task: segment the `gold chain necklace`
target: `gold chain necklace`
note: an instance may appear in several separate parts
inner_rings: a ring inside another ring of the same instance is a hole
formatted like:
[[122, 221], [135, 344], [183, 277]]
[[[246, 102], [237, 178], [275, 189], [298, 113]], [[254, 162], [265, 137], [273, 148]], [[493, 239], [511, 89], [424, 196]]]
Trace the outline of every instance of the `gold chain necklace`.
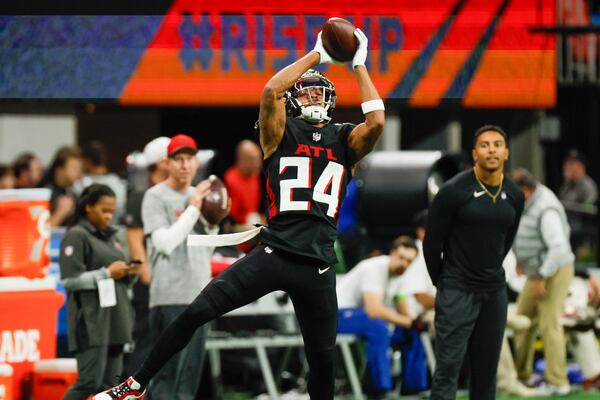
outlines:
[[497, 198], [500, 194], [502, 192], [503, 182], [504, 175], [502, 173], [501, 178], [501, 180], [500, 185], [496, 193], [494, 194], [493, 195], [481, 181], [478, 177], [474, 170], [474, 174], [476, 179], [480, 186], [487, 195], [492, 199], [493, 203], [495, 203]]

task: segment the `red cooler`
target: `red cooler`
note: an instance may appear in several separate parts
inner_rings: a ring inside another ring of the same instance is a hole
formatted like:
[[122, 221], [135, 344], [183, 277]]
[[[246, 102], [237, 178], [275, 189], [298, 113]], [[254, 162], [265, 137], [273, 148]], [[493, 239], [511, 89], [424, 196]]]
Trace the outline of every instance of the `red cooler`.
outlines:
[[50, 189], [16, 189], [12, 190], [0, 190], [0, 247], [0, 276], [22, 276], [30, 278], [39, 278], [45, 276], [45, 270], [49, 263], [49, 240], [50, 234], [49, 215], [49, 202], [51, 193]]
[[55, 290], [56, 283], [52, 277], [41, 279], [29, 279], [18, 277], [0, 279], [0, 363], [10, 364], [13, 369], [12, 395], [14, 400], [19, 400], [28, 393], [30, 388], [34, 363], [43, 359], [54, 359], [56, 355], [56, 335], [58, 310], [64, 302], [63, 294]]
[[12, 379], [13, 371], [12, 367], [8, 364], [0, 364], [0, 400], [15, 400], [12, 395]]
[[75, 359], [50, 359], [36, 362], [34, 367], [33, 390], [33, 399], [54, 400], [62, 400], [69, 387], [73, 385], [77, 379], [77, 363]]

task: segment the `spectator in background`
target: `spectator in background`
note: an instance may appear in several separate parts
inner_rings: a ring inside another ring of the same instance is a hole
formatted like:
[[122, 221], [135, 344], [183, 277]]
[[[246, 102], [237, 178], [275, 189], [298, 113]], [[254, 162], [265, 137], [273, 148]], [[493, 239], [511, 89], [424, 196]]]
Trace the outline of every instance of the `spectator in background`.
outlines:
[[559, 197], [567, 212], [567, 216], [571, 230], [570, 242], [576, 254], [578, 259], [583, 260], [593, 258], [590, 253], [590, 244], [596, 241], [595, 236], [597, 231], [595, 214], [597, 214], [597, 209], [596, 204], [598, 196], [598, 189], [596, 183], [587, 174], [584, 155], [580, 152], [576, 150], [569, 150], [563, 164], [563, 173], [565, 180], [559, 191]]
[[[133, 295], [132, 302], [135, 312], [135, 320], [133, 333], [134, 347], [133, 353], [125, 359], [125, 375], [130, 375], [144, 360], [152, 344], [151, 336], [147, 334], [150, 330], [149, 315], [149, 286], [151, 279], [146, 251], [141, 209], [143, 197], [146, 191], [133, 189], [128, 194], [124, 221], [126, 228], [126, 236], [131, 259], [141, 260], [139, 279], [133, 287]], [[145, 145], [143, 152], [148, 171], [148, 186], [151, 187], [160, 183], [167, 179], [169, 175], [167, 156], [167, 148], [171, 139], [163, 136], [154, 139]]]
[[259, 146], [255, 143], [249, 140], [243, 140], [237, 145], [236, 152], [236, 163], [225, 172], [224, 179], [232, 204], [230, 216], [234, 224], [233, 231], [241, 231], [249, 229], [253, 225], [257, 223], [265, 223], [265, 217], [261, 213], [261, 202], [262, 198], [261, 181], [260, 175], [262, 167], [262, 152]]
[[43, 176], [43, 168], [39, 159], [33, 154], [29, 152], [26, 152], [19, 155], [13, 162], [13, 171], [15, 178], [15, 188], [33, 188], [38, 185]]
[[64, 400], [84, 400], [95, 391], [111, 386], [114, 377], [121, 374], [124, 344], [130, 342], [133, 318], [131, 306], [127, 293], [128, 287], [131, 282], [130, 275], [136, 273], [137, 265], [128, 264], [119, 244], [115, 238], [116, 231], [110, 225], [116, 205], [115, 194], [107, 185], [93, 184], [84, 190], [78, 204], [73, 226], [69, 228], [61, 244], [60, 257], [61, 282], [67, 291], [68, 329], [69, 350], [75, 352], [78, 368], [78, 379], [65, 395]]
[[0, 164], [0, 189], [12, 189], [16, 186], [14, 184], [15, 182], [12, 168], [8, 165], [2, 164]]
[[566, 367], [566, 342], [560, 319], [574, 274], [574, 256], [569, 241], [570, 230], [564, 208], [552, 191], [538, 182], [529, 171], [519, 167], [511, 173], [512, 180], [522, 189], [526, 202], [513, 247], [518, 264], [527, 278], [525, 285], [518, 298], [517, 314], [527, 316], [534, 322], [530, 329], [515, 333], [515, 362], [520, 380], [528, 380], [532, 374], [534, 349], [535, 328], [539, 327], [544, 347], [544, 353], [546, 364], [545, 377], [548, 383], [547, 388], [548, 395], [567, 395], [570, 391]]
[[77, 147], [63, 146], [56, 153], [53, 161], [39, 185], [42, 187], [51, 189], [50, 210], [51, 214], [50, 219], [50, 223], [52, 227], [67, 225], [69, 218], [73, 216], [76, 205], [76, 197], [73, 190], [74, 184], [81, 178], [82, 170], [81, 150]]
[[569, 150], [563, 164], [563, 173], [565, 180], [559, 191], [559, 197], [567, 209], [595, 205], [598, 197], [598, 189], [596, 183], [587, 174], [584, 155], [580, 152], [576, 150]]
[[[600, 388], [600, 350], [594, 330], [593, 309], [600, 301], [600, 284], [587, 268], [576, 268], [575, 277], [570, 285], [569, 294], [566, 300], [561, 322], [565, 326], [571, 353], [575, 362], [580, 366], [584, 380], [582, 386], [585, 391], [595, 388]], [[498, 387], [502, 381], [506, 384], [517, 378], [517, 374], [507, 339], [503, 348], [503, 354], [507, 356], [501, 359], [498, 372]], [[527, 277], [515, 268], [517, 263], [513, 252], [511, 251], [512, 259], [507, 258], [504, 265], [509, 286], [514, 292], [519, 293], [523, 290]], [[507, 390], [511, 394], [524, 397], [522, 390], [518, 392]], [[521, 330], [514, 326], [513, 331]], [[542, 387], [539, 394], [544, 394]], [[535, 396], [537, 391], [531, 391]]]
[[[185, 135], [177, 135], [171, 139], [167, 148], [169, 178], [147, 190], [142, 203], [142, 219], [148, 247], [152, 276], [150, 291], [150, 332], [154, 340], [182, 313], [211, 279], [210, 258], [215, 248], [210, 247], [198, 247], [188, 248], [186, 244], [188, 234], [217, 234], [219, 226], [210, 226], [201, 215], [200, 211], [204, 197], [209, 193], [210, 182], [206, 179], [194, 187], [190, 185], [198, 167], [197, 148], [196, 142], [190, 137]], [[194, 332], [192, 337], [183, 350], [172, 357], [152, 379], [148, 387], [147, 399], [157, 400], [168, 399], [194, 399], [199, 386], [204, 356], [204, 348], [208, 327], [204, 326]]]
[[415, 315], [420, 315], [429, 310], [433, 310], [435, 305], [436, 288], [432, 282], [428, 272], [422, 250], [423, 241], [425, 236], [428, 211], [429, 210], [425, 209], [416, 214], [413, 219], [413, 223], [415, 228], [415, 234], [417, 238], [415, 241], [418, 251], [417, 257], [408, 269], [401, 279], [397, 280], [397, 286], [394, 287], [395, 292], [407, 297], [410, 310]]
[[338, 302], [338, 332], [356, 334], [366, 339], [367, 343], [367, 364], [370, 371], [373, 384], [379, 395], [384, 395], [392, 389], [392, 384], [390, 364], [388, 353], [392, 338], [388, 330], [388, 324], [409, 328], [415, 320], [415, 316], [409, 311], [407, 303], [401, 299], [397, 302], [397, 311], [385, 301], [390, 299], [390, 287], [395, 279], [399, 279], [416, 257], [418, 250], [413, 240], [406, 236], [401, 236], [394, 241], [389, 254], [364, 260], [358, 264], [349, 272], [342, 277], [336, 287]]
[[125, 208], [127, 192], [125, 182], [117, 175], [108, 171], [108, 156], [106, 146], [102, 143], [98, 141], [91, 141], [82, 147], [83, 170], [84, 174], [83, 178], [75, 184], [75, 190], [79, 193], [86, 187], [94, 183], [100, 183], [108, 186], [116, 193], [117, 207], [114, 216], [114, 223], [120, 223], [125, 212]]

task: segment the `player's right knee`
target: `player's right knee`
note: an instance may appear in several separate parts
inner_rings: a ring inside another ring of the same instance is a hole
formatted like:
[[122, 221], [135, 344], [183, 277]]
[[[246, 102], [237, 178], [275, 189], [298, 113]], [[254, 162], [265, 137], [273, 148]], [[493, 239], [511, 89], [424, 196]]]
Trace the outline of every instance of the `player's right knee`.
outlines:
[[203, 290], [201, 296], [204, 296], [213, 306], [217, 312], [221, 309], [227, 309], [239, 303], [241, 290], [245, 290], [234, 283], [228, 280], [216, 278]]
[[202, 324], [211, 320], [218, 316], [214, 306], [213, 305], [206, 296], [201, 295], [182, 313], [181, 318], [188, 324]]

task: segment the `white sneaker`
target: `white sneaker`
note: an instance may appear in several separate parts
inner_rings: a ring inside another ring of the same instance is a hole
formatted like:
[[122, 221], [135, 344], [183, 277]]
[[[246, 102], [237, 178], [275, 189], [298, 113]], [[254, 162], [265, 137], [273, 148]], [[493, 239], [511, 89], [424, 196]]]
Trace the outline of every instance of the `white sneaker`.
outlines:
[[145, 395], [146, 391], [141, 391], [141, 386], [133, 377], [129, 377], [126, 381], [114, 387], [96, 395], [91, 400], [143, 400]]
[[517, 396], [522, 397], [534, 397], [540, 395], [536, 389], [530, 388], [526, 386], [517, 380], [516, 380], [506, 387], [499, 388], [508, 394]]
[[548, 383], [538, 388], [540, 395], [549, 396], [566, 396], [570, 394], [571, 390], [570, 385], [564, 385], [556, 386]]
[[524, 385], [530, 388], [536, 388], [544, 384], [544, 379], [541, 375], [533, 374], [526, 379], [521, 381]]

